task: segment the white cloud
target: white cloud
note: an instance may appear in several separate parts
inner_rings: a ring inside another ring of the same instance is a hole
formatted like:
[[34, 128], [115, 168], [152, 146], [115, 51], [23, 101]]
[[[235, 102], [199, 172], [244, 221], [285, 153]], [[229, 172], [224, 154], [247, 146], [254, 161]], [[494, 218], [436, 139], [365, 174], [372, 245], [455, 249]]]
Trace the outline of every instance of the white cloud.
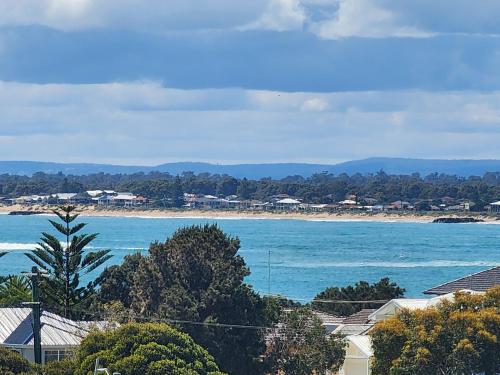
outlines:
[[312, 98], [304, 101], [301, 107], [301, 110], [306, 111], [317, 111], [319, 112], [327, 110], [329, 104], [326, 100], [319, 98]]
[[306, 16], [304, 8], [301, 5], [299, 0], [270, 0], [265, 11], [257, 20], [246, 25], [240, 28], [241, 30], [258, 29], [281, 31], [298, 30], [302, 29], [303, 25], [306, 20]]
[[398, 16], [389, 9], [381, 7], [373, 0], [338, 0], [338, 10], [333, 18], [317, 22], [311, 26], [311, 30], [321, 37], [327, 39], [338, 39], [352, 37], [370, 37], [374, 38], [395, 37], [428, 37], [434, 35], [430, 32], [421, 30], [403, 23], [398, 18]]
[[156, 164], [164, 161], [203, 160], [215, 162], [255, 162], [288, 161], [326, 162], [367, 157], [376, 155], [416, 157], [469, 158], [499, 158], [498, 144], [500, 140], [500, 92], [453, 92], [397, 91], [374, 92], [294, 93], [232, 89], [208, 90], [182, 90], [166, 88], [155, 82], [139, 82], [77, 85], [57, 84], [42, 85], [0, 82], [0, 159], [41, 159], [49, 160]]
[[62, 30], [75, 30], [99, 27], [146, 31], [188, 30], [233, 28], [247, 23], [259, 17], [266, 7], [268, 0], [168, 0], [68, 0], [1, 0], [0, 5], [0, 26], [35, 25], [41, 25]]

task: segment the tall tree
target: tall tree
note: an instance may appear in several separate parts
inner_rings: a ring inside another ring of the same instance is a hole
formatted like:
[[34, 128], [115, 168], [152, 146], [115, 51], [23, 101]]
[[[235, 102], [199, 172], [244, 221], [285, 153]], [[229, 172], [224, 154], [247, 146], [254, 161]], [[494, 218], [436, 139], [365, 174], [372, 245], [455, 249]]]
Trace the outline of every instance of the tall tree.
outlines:
[[324, 375], [336, 372], [344, 362], [345, 354], [345, 343], [342, 338], [336, 335], [327, 335], [320, 319], [307, 308], [299, 308], [284, 313], [279, 325], [274, 332], [270, 334], [271, 339], [265, 361], [269, 371], [273, 374], [308, 375]]
[[171, 196], [171, 199], [173, 207], [178, 208], [182, 207], [184, 203], [184, 200], [182, 184], [181, 180], [179, 176], [176, 176], [176, 177], [173, 184]]
[[[165, 319], [188, 320], [203, 323], [219, 323], [223, 324], [261, 326], [269, 324], [265, 301], [245, 283], [244, 278], [250, 273], [243, 260], [237, 253], [239, 249], [239, 239], [228, 236], [216, 225], [186, 227], [180, 229], [164, 243], [155, 243], [151, 245], [148, 256], [136, 258], [127, 258], [121, 267], [104, 273], [99, 300], [103, 303], [110, 302], [117, 297], [129, 304], [137, 317], [151, 317]], [[258, 358], [265, 351], [264, 338], [262, 330], [232, 328], [198, 324], [181, 325], [182, 329], [189, 333], [197, 342], [208, 349], [224, 371], [232, 374], [251, 375], [258, 373]], [[118, 285], [129, 285], [122, 290], [130, 290], [130, 297], [111, 292]]]
[[62, 223], [50, 220], [51, 225], [62, 235], [65, 242], [61, 243], [60, 239], [51, 234], [44, 232], [37, 248], [26, 255], [36, 264], [49, 272], [49, 278], [42, 283], [42, 295], [45, 303], [49, 306], [51, 310], [70, 318], [77, 318], [83, 315], [83, 308], [95, 291], [96, 282], [92, 281], [85, 286], [80, 285], [80, 276], [88, 274], [111, 258], [110, 250], [103, 250], [87, 252], [85, 248], [90, 242], [96, 238], [98, 234], [76, 234], [87, 225], [82, 222], [72, 226], [71, 224], [79, 215], [74, 213], [76, 207], [68, 206], [53, 211]]

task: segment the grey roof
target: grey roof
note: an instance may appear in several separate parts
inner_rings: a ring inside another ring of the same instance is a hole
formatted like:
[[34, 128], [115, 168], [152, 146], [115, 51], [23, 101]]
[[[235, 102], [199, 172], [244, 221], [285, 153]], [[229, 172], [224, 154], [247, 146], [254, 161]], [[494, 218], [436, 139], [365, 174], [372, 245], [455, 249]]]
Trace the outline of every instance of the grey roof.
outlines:
[[429, 289], [423, 292], [426, 294], [442, 295], [465, 289], [481, 292], [500, 284], [500, 266], [498, 266], [493, 268], [476, 273]]
[[[70, 320], [49, 312], [43, 311], [41, 318], [41, 342], [42, 346], [74, 346], [79, 345], [82, 338], [89, 333], [93, 323]], [[32, 315], [30, 308], [0, 308], [0, 344], [8, 346], [25, 345], [33, 345]], [[96, 328], [104, 328], [104, 322], [95, 322]]]

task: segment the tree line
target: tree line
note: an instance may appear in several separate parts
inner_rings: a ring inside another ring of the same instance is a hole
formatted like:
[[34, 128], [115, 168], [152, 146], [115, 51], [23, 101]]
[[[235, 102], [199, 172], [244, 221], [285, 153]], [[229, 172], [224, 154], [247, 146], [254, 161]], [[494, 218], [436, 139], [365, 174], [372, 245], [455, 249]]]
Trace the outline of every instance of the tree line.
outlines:
[[[427, 176], [421, 176], [417, 173], [410, 175], [389, 175], [382, 171], [375, 174], [334, 175], [325, 173], [317, 174], [307, 178], [300, 176], [290, 176], [279, 180], [268, 178], [258, 180], [238, 179], [230, 176], [205, 173], [197, 174], [186, 172], [179, 176], [159, 172], [126, 174], [110, 174], [100, 173], [81, 176], [65, 175], [61, 173], [55, 174], [36, 173], [32, 176], [0, 175], [0, 195], [7, 197], [34, 194], [75, 193], [99, 189], [112, 189], [118, 191], [127, 191], [150, 198], [155, 206], [177, 206], [183, 204], [179, 198], [183, 193], [206, 194], [221, 196], [237, 195], [241, 199], [266, 200], [275, 195], [285, 194], [299, 198], [311, 203], [335, 203], [350, 195], [355, 195], [361, 198], [369, 197], [375, 199], [380, 203], [388, 203], [398, 200], [406, 200], [410, 201], [425, 200], [438, 203], [440, 198], [447, 197], [475, 202], [474, 210], [482, 210], [484, 206], [500, 198], [500, 172], [487, 173], [482, 176], [461, 177], [434, 173]], [[423, 209], [429, 207], [424, 204]]]

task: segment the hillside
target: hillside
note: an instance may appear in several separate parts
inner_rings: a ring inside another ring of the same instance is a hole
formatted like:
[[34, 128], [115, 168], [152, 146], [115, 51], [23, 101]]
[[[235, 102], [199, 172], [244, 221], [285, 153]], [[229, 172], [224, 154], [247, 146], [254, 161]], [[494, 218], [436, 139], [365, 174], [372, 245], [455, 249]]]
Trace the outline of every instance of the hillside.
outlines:
[[52, 173], [61, 172], [65, 174], [82, 175], [101, 172], [115, 174], [119, 173], [126, 174], [141, 172], [147, 173], [153, 171], [167, 172], [173, 175], [181, 174], [186, 171], [197, 173], [227, 174], [239, 178], [245, 177], [255, 179], [269, 177], [277, 179], [293, 175], [299, 175], [307, 177], [315, 173], [328, 172], [337, 175], [343, 173], [351, 175], [357, 173], [365, 174], [374, 173], [383, 170], [389, 174], [409, 174], [417, 172], [424, 176], [435, 172], [461, 176], [482, 175], [487, 172], [500, 172], [500, 160], [451, 160], [388, 158], [370, 158], [368, 159], [350, 161], [332, 165], [322, 164], [292, 163], [240, 164], [231, 165], [215, 164], [196, 162], [186, 162], [168, 163], [155, 166], [126, 166], [106, 164], [36, 162], [32, 161], [0, 161], [0, 173], [16, 174], [29, 176], [37, 172]]

